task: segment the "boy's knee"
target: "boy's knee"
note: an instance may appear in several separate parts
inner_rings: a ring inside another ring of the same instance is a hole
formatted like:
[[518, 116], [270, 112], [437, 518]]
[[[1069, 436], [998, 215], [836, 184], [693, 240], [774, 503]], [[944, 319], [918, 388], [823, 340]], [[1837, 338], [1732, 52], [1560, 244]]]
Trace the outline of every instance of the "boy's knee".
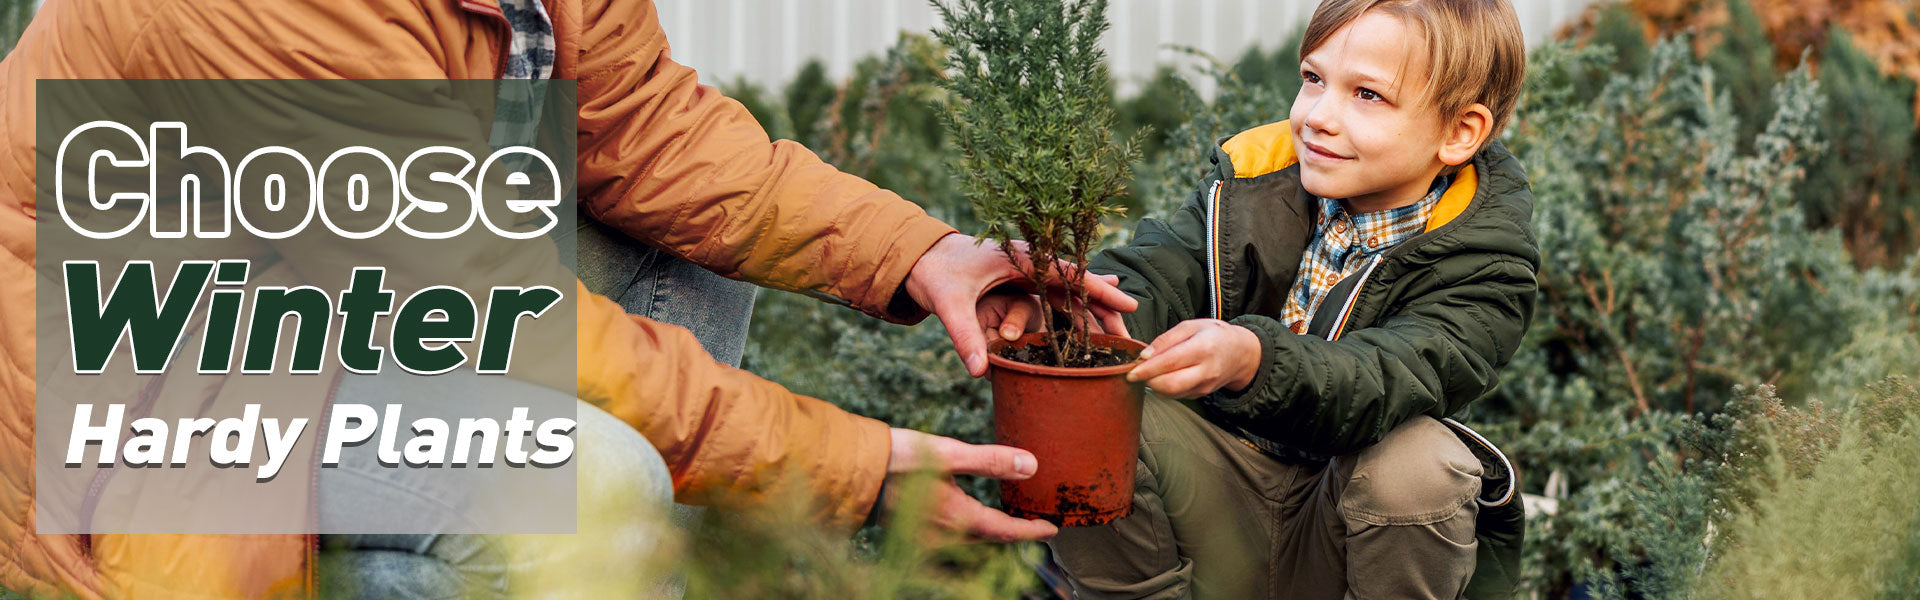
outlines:
[[1340, 497], [1341, 512], [1348, 517], [1375, 525], [1425, 525], [1457, 517], [1462, 507], [1471, 504], [1480, 490], [1482, 466], [1477, 457], [1444, 425], [1431, 417], [1420, 416], [1396, 428], [1379, 442], [1355, 454], [1337, 460], [1353, 460], [1353, 470]]

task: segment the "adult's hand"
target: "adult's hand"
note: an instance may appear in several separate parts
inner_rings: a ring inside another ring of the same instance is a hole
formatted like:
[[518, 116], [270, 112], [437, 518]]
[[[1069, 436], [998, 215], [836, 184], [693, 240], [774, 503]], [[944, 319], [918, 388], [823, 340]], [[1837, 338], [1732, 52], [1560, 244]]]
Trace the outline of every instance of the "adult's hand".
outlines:
[[[1047, 282], [1031, 282], [1023, 272], [1008, 262], [1006, 254], [995, 243], [976, 243], [974, 237], [953, 233], [939, 240], [919, 258], [904, 284], [910, 297], [922, 307], [940, 318], [970, 374], [976, 377], [984, 375], [987, 369], [986, 342], [976, 311], [979, 301], [988, 291], [1008, 282], [1049, 289], [1064, 289], [1064, 278], [1078, 268], [1068, 261], [1058, 261], [1053, 277]], [[1120, 314], [1135, 310], [1138, 302], [1116, 287], [1117, 278], [1087, 273], [1082, 276], [1093, 314], [1111, 330], [1122, 329]], [[1024, 262], [1027, 255], [1025, 244], [1015, 242], [1015, 256]]]
[[927, 516], [929, 524], [938, 532], [961, 535], [967, 538], [1002, 542], [1044, 540], [1058, 534], [1058, 528], [1047, 521], [1019, 519], [984, 505], [960, 489], [946, 475], [955, 473], [982, 476], [1005, 480], [1021, 480], [1032, 476], [1037, 470], [1037, 459], [1025, 450], [1000, 445], [975, 445], [907, 429], [895, 428], [891, 430], [891, 452], [888, 463], [886, 497], [881, 499], [883, 507], [892, 507], [902, 486], [892, 484], [900, 478], [916, 472], [931, 471], [941, 476], [926, 492], [930, 495], [923, 504], [930, 512]]
[[[976, 311], [979, 324], [989, 337], [997, 335], [1004, 340], [1012, 341], [1029, 332], [1048, 330], [1049, 319], [1037, 318], [1041, 310], [1038, 296], [1034, 294], [991, 292], [980, 299]], [[1103, 314], [1081, 309], [1073, 318], [1084, 321], [1092, 333], [1129, 337], [1122, 318], [1110, 311]], [[1053, 294], [1048, 300], [1053, 307], [1064, 309], [1071, 303], [1063, 294]], [[1118, 283], [1118, 276], [1104, 275], [1099, 277], [1110, 284]]]

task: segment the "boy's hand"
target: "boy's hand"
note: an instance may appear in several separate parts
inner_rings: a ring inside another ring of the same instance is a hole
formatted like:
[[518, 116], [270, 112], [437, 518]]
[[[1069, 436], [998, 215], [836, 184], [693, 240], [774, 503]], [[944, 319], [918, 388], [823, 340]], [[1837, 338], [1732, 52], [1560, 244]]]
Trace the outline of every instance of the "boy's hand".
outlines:
[[1146, 360], [1128, 373], [1128, 381], [1145, 381], [1150, 388], [1161, 394], [1178, 399], [1196, 398], [1224, 388], [1236, 391], [1246, 388], [1257, 373], [1262, 352], [1258, 336], [1249, 329], [1216, 319], [1195, 319], [1182, 322], [1156, 338], [1142, 354]]

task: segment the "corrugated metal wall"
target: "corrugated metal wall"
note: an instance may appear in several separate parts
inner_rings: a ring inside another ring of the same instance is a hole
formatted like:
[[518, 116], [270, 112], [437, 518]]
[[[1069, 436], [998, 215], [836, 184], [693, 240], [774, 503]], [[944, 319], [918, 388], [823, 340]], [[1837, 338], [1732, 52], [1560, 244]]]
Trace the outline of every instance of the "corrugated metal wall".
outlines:
[[[700, 70], [703, 82], [722, 83], [741, 78], [769, 87], [783, 85], [807, 59], [820, 59], [833, 79], [844, 77], [857, 59], [888, 49], [899, 31], [927, 32], [938, 18], [925, 0], [655, 0], [677, 60]], [[1190, 46], [1230, 61], [1251, 46], [1270, 48], [1306, 22], [1317, 0], [1112, 0], [1107, 48], [1123, 91], [1150, 77], [1158, 65], [1179, 60], [1167, 45]], [[1516, 0], [1516, 11], [1531, 44], [1547, 37], [1565, 21], [1599, 0]], [[34, 0], [36, 10], [44, 0]]]
[[[705, 83], [726, 83], [740, 77], [765, 86], [781, 86], [809, 59], [821, 59], [834, 79], [844, 77], [857, 59], [883, 51], [893, 43], [899, 31], [925, 32], [933, 27], [938, 16], [924, 0], [656, 0], [677, 60], [700, 70]], [[1269, 49], [1305, 23], [1318, 2], [1314, 0], [1112, 0], [1107, 47], [1123, 90], [1151, 76], [1156, 66], [1178, 59], [1166, 45], [1192, 46], [1226, 60], [1235, 58], [1251, 45]], [[1597, 0], [1516, 0], [1516, 10], [1530, 43], [1538, 42]]]

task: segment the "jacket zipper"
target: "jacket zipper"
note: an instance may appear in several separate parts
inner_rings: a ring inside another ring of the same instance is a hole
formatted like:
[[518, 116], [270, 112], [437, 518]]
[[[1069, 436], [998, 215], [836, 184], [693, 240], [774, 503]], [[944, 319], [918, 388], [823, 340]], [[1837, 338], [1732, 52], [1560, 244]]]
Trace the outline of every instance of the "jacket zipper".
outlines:
[[1208, 291], [1213, 319], [1221, 319], [1222, 317], [1218, 252], [1218, 230], [1219, 193], [1224, 183], [1224, 179], [1214, 183], [1209, 192], [1206, 217], [1207, 225], [1206, 235], [1207, 255]]
[[[1215, 182], [1209, 191], [1206, 219], [1206, 268], [1208, 276], [1208, 290], [1213, 318], [1222, 319], [1221, 297], [1218, 249], [1218, 234], [1219, 194], [1224, 184], [1223, 180]], [[1336, 341], [1342, 335], [1360, 293], [1378, 266], [1384, 259], [1387, 253], [1382, 253], [1369, 260], [1361, 274], [1361, 278], [1350, 292], [1341, 309], [1340, 315], [1334, 326], [1328, 333], [1328, 341]]]
[[1328, 333], [1327, 340], [1336, 342], [1343, 333], [1355, 304], [1360, 293], [1377, 267], [1384, 258], [1384, 253], [1374, 257], [1368, 262], [1358, 281], [1344, 303], [1334, 326]]
[[[1387, 256], [1406, 252], [1408, 248], [1418, 247], [1414, 242], [1434, 236], [1437, 232], [1446, 230], [1457, 225], [1467, 212], [1463, 211], [1449, 222], [1437, 228], [1428, 230], [1416, 235], [1413, 239], [1405, 241], [1375, 256], [1368, 264], [1359, 281], [1351, 292], [1337, 322], [1328, 333], [1328, 341], [1337, 341], [1344, 331], [1355, 303], [1361, 290], [1369, 280], [1374, 270]], [[1466, 210], [1473, 210], [1474, 201], [1481, 197], [1477, 191]], [[1454, 181], [1449, 181], [1448, 186], [1452, 185]]]

